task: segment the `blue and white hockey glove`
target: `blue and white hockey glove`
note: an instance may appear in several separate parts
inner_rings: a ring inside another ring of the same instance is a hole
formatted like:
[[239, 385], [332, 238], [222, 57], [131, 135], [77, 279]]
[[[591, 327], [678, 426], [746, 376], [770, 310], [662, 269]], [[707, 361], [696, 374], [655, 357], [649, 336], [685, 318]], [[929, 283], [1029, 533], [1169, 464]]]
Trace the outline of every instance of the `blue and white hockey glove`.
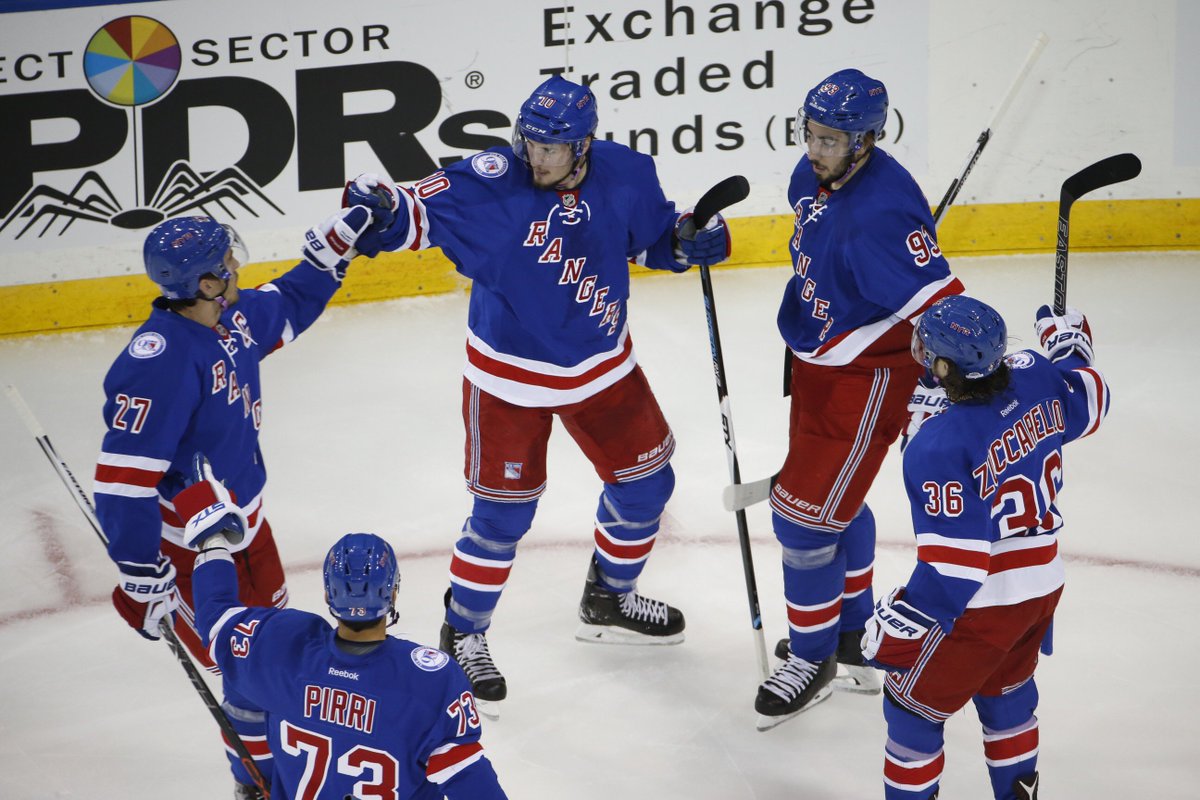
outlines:
[[891, 672], [905, 672], [912, 668], [920, 655], [925, 640], [938, 623], [901, 599], [905, 587], [899, 587], [876, 603], [872, 617], [866, 621], [864, 636], [861, 641], [862, 655], [869, 665]]
[[197, 551], [207, 544], [217, 546], [234, 546], [242, 542], [249, 525], [245, 513], [237, 504], [236, 499], [226, 487], [216, 479], [207, 458], [198, 452], [193, 459], [193, 477], [195, 482], [176, 495], [173, 501], [177, 515], [186, 521], [184, 531], [184, 545]]
[[907, 409], [910, 414], [910, 421], [902, 435], [900, 448], [902, 452], [911, 437], [916, 433], [926, 420], [940, 412], [950, 405], [943, 387], [939, 385], [932, 374], [927, 369], [925, 374], [921, 376], [911, 396]]
[[1063, 316], [1054, 315], [1049, 305], [1043, 305], [1038, 310], [1036, 315], [1035, 330], [1043, 347], [1051, 361], [1058, 362], [1076, 353], [1090, 366], [1094, 360], [1090, 327], [1086, 318], [1079, 310], [1068, 306]]
[[138, 564], [118, 562], [121, 577], [112, 594], [113, 605], [124, 620], [143, 637], [157, 641], [160, 637], [158, 629], [161, 620], [176, 611], [179, 605], [179, 598], [176, 586], [176, 569], [166, 556], [160, 555], [155, 564]]
[[371, 212], [367, 208], [359, 206], [338, 211], [319, 225], [308, 230], [302, 252], [304, 258], [315, 267], [331, 274], [340, 283], [344, 277], [348, 264], [358, 253], [355, 249], [355, 243], [372, 222]]
[[703, 229], [697, 231], [693, 218], [693, 209], [689, 208], [679, 216], [675, 228], [677, 262], [685, 266], [693, 264], [711, 266], [727, 259], [731, 252], [731, 239], [726, 221], [720, 213], [713, 215]]
[[365, 173], [346, 183], [341, 205], [348, 208], [359, 206], [370, 209], [374, 222], [359, 238], [356, 248], [360, 254], [373, 258], [382, 250], [396, 250], [407, 236], [409, 227], [409, 216], [408, 207], [400, 196], [400, 191], [388, 177], [372, 173]]

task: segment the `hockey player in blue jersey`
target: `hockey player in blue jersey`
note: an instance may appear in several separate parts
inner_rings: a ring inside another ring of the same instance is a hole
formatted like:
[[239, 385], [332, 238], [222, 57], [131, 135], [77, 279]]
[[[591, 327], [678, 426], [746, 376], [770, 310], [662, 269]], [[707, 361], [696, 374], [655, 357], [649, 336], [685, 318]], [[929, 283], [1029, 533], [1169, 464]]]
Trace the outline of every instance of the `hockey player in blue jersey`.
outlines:
[[[233, 551], [246, 604], [283, 606], [288, 598], [283, 571], [270, 526], [261, 507], [266, 474], [258, 443], [263, 401], [259, 362], [310, 327], [340, 285], [357, 237], [371, 221], [368, 210], [342, 210], [309, 231], [302, 249], [304, 259], [287, 273], [255, 290], [238, 289], [238, 271], [248, 255], [234, 228], [203, 216], [168, 219], [150, 232], [143, 247], [146, 274], [162, 290], [146, 320], [106, 374], [104, 417], [107, 427], [95, 473], [96, 514], [110, 542], [109, 554], [121, 572], [111, 598], [120, 615], [143, 636], [157, 640], [159, 622], [171, 615], [177, 636], [206, 668], [213, 669], [193, 620], [190, 555], [182, 546], [183, 523], [169, 500], [184, 486], [193, 452], [205, 450], [244, 506], [249, 523], [244, 540]], [[225, 692], [226, 711], [265, 775], [271, 771], [261, 713], [234, 691]], [[238, 797], [252, 797], [257, 792], [244, 768], [228, 749]]]
[[481, 723], [466, 676], [445, 652], [386, 635], [387, 627], [396, 620], [395, 602], [400, 578], [394, 552], [386, 540], [369, 533], [351, 533], [341, 538], [327, 553], [323, 574], [325, 597], [336, 628], [318, 615], [298, 610], [246, 606], [239, 596], [239, 570], [234, 560], [245, 518], [203, 457], [196, 457], [197, 481], [175, 498], [176, 510], [185, 519], [184, 545], [199, 550], [193, 573], [196, 624], [227, 683], [265, 712], [267, 741], [273, 754], [272, 797], [310, 800], [377, 797], [398, 799], [502, 800], [506, 797], [479, 740]]
[[[781, 662], [755, 698], [759, 730], [769, 729], [824, 700], [834, 687], [870, 694], [879, 692], [878, 676], [863, 664], [857, 645], [871, 611], [875, 523], [865, 499], [887, 451], [908, 420], [907, 405], [921, 370], [907, 355], [913, 322], [934, 300], [963, 290], [937, 246], [929, 205], [910, 173], [878, 145], [887, 118], [888, 96], [883, 83], [850, 68], [832, 74], [809, 92], [797, 115], [798, 132], [808, 151], [794, 168], [787, 194], [796, 216], [789, 246], [794, 269], [778, 312], [778, 327], [789, 349], [791, 410], [788, 453], [770, 494], [774, 532], [781, 545], [789, 637], [776, 646]], [[837, 676], [839, 662], [846, 674]]]
[[917, 547], [917, 563], [907, 582], [877, 603], [861, 644], [864, 658], [886, 671], [884, 710], [888, 731], [883, 770], [887, 800], [921, 800], [936, 797], [943, 766], [943, 722], [972, 700], [982, 725], [984, 754], [996, 800], [1033, 800], [1037, 797], [1038, 691], [1034, 678], [1040, 643], [1048, 654], [1050, 624], [1065, 581], [1056, 537], [1063, 522], [1055, 501], [1063, 485], [1063, 445], [1095, 432], [1109, 409], [1109, 387], [1094, 366], [1090, 328], [1084, 316], [1070, 307], [1062, 317], [1042, 306], [1035, 327], [1049, 358], [1028, 349], [1006, 355], [1006, 324], [988, 305], [963, 295], [941, 300], [923, 315], [912, 337], [912, 356], [938, 379], [951, 405], [925, 421], [910, 439], [903, 456], [903, 478], [910, 502]]
[[[653, 546], [663, 510], [673, 490], [674, 437], [637, 362], [626, 314], [630, 288], [629, 261], [680, 273], [695, 263], [715, 264], [729, 256], [730, 238], [719, 214], [693, 237], [676, 235], [689, 218], [665, 198], [651, 158], [595, 136], [598, 120], [595, 96], [588, 88], [556, 76], [543, 82], [519, 109], [510, 147], [497, 147], [450, 165], [407, 188], [376, 175], [363, 175], [348, 184], [346, 203], [371, 206], [383, 229], [363, 236], [361, 251], [439, 248], [473, 284], [470, 298], [462, 413], [467, 435], [465, 477], [474, 504], [453, 552], [442, 646], [463, 665], [480, 700], [495, 702], [506, 697], [506, 682], [490, 657], [486, 636], [521, 538], [529, 528], [546, 483], [546, 451], [553, 420], [556, 415], [592, 463], [603, 485], [592, 529], [595, 547], [580, 608], [578, 638], [584, 641], [667, 644], [683, 641], [684, 616], [675, 608], [637, 593], [637, 582]], [[381, 203], [380, 188], [391, 198]]]

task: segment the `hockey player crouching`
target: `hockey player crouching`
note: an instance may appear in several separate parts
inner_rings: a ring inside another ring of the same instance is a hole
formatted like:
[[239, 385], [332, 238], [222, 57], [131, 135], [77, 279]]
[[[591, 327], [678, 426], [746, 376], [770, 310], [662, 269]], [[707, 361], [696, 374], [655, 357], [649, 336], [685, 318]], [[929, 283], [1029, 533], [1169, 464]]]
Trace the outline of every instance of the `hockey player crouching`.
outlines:
[[1038, 693], [1034, 677], [1040, 647], [1050, 653], [1048, 631], [1063, 588], [1064, 574], [1056, 539], [1062, 522], [1055, 503], [1063, 482], [1063, 445], [1095, 432], [1109, 409], [1109, 390], [1095, 367], [1087, 319], [1073, 309], [1058, 317], [1043, 305], [1035, 326], [1049, 359], [1027, 349], [1006, 356], [1006, 327], [1000, 316], [988, 305], [966, 296], [952, 296], [935, 303], [921, 318], [912, 337], [913, 356], [939, 380], [951, 405], [925, 421], [904, 450], [903, 471], [917, 542], [917, 564], [907, 582], [877, 603], [862, 641], [863, 658], [887, 672], [883, 709], [888, 731], [884, 767], [885, 796], [890, 800], [921, 800], [936, 797], [943, 766], [944, 720], [972, 700], [983, 728], [984, 754], [996, 800], [1032, 800], [1037, 797]]
[[622, 145], [598, 139], [596, 98], [589, 88], [556, 76], [539, 85], [517, 113], [511, 146], [497, 147], [450, 165], [408, 188], [379, 176], [363, 175], [347, 184], [346, 203], [370, 207], [381, 229], [368, 230], [358, 244], [359, 251], [439, 248], [472, 283], [468, 317], [467, 360], [462, 387], [467, 446], [464, 474], [474, 505], [452, 553], [441, 647], [462, 663], [480, 700], [495, 702], [507, 697], [507, 682], [491, 658], [486, 637], [521, 540], [530, 527], [547, 482], [547, 444], [557, 416], [604, 482], [593, 523], [581, 526], [595, 543], [580, 605], [577, 640], [667, 645], [683, 641], [685, 621], [679, 609], [637, 593], [637, 583], [655, 542], [660, 517], [674, 489], [672, 433], [636, 357], [626, 313], [630, 289], [629, 261], [673, 272], [724, 260], [731, 250], [727, 228], [719, 214], [692, 237], [689, 212], [680, 213], [664, 196], [651, 158]]
[[444, 652], [387, 635], [386, 628], [396, 620], [395, 602], [400, 578], [394, 552], [388, 542], [371, 533], [350, 533], [332, 546], [323, 565], [325, 597], [336, 628], [318, 615], [298, 610], [243, 606], [238, 597], [238, 573], [230, 552], [244, 536], [246, 517], [202, 456], [196, 456], [196, 482], [174, 498], [175, 508], [188, 521], [183, 538], [187, 547], [198, 550], [193, 571], [196, 624], [228, 683], [266, 712], [268, 745], [273, 755], [272, 791], [282, 797], [341, 800], [350, 797], [427, 798], [447, 796], [451, 800], [505, 800], [506, 796], [480, 743], [481, 723], [465, 674]]

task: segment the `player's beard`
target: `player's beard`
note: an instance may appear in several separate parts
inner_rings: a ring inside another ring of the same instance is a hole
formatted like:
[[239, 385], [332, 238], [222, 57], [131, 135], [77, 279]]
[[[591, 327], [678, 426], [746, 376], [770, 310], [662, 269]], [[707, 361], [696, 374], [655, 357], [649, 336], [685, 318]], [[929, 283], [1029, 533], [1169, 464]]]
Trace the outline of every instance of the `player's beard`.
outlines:
[[575, 167], [574, 162], [563, 167], [555, 168], [539, 168], [531, 167], [532, 179], [536, 188], [545, 190], [557, 187], [569, 178]]
[[813, 168], [814, 173], [818, 178], [820, 185], [828, 189], [836, 182], [846, 175], [850, 168], [852, 162], [851, 157], [847, 155], [835, 161], [823, 158], [819, 161], [814, 161], [810, 155], [810, 164]]

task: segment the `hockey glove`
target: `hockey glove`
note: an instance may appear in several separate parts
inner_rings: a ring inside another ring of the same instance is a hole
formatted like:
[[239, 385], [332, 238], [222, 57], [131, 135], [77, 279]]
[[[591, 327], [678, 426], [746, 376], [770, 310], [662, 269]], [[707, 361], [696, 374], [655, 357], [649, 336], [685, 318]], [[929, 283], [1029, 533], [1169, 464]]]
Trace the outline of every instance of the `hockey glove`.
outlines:
[[1064, 315], [1060, 316], [1055, 315], [1047, 304], [1038, 309], [1036, 316], [1035, 329], [1043, 348], [1052, 362], [1058, 362], [1074, 354], [1080, 356], [1089, 367], [1094, 360], [1090, 327], [1086, 317], [1078, 310], [1068, 306]]
[[371, 211], [374, 222], [359, 238], [355, 246], [359, 253], [371, 258], [377, 256], [381, 250], [397, 250], [408, 236], [409, 218], [408, 207], [400, 195], [400, 191], [388, 177], [365, 172], [346, 184], [342, 202], [343, 207], [362, 206]]
[[697, 231], [690, 208], [678, 217], [675, 228], [677, 262], [685, 266], [693, 264], [709, 266], [719, 263], [727, 259], [731, 252], [731, 239], [726, 221], [720, 213], [713, 215], [703, 229]]
[[[203, 454], [197, 453], [193, 458], [194, 483], [175, 496], [173, 503], [180, 518], [186, 520], [184, 531], [184, 546], [199, 551], [206, 543], [220, 546], [233, 546], [242, 542], [249, 525], [243, 510], [236, 504], [236, 499], [226, 487], [215, 478], [210, 464]], [[218, 541], [206, 542], [215, 537]]]
[[360, 206], [336, 212], [319, 225], [308, 230], [302, 252], [304, 258], [314, 266], [333, 275], [340, 284], [350, 261], [358, 254], [354, 247], [355, 243], [371, 223], [371, 212], [366, 208]]
[[924, 643], [931, 631], [938, 627], [938, 623], [901, 599], [905, 587], [899, 587], [876, 603], [872, 617], [867, 620], [861, 644], [863, 657], [869, 665], [891, 672], [906, 672], [916, 663]]
[[902, 435], [900, 448], [902, 452], [909, 440], [925, 422], [929, 418], [939, 413], [950, 405], [945, 392], [930, 372], [926, 370], [925, 374], [920, 378], [911, 396], [907, 409], [911, 416], [907, 427]]
[[158, 630], [160, 621], [178, 608], [179, 598], [176, 586], [176, 570], [167, 557], [160, 555], [156, 564], [133, 564], [125, 562], [117, 563], [121, 573], [121, 580], [112, 593], [112, 603], [124, 620], [146, 639], [157, 640], [161, 637]]

